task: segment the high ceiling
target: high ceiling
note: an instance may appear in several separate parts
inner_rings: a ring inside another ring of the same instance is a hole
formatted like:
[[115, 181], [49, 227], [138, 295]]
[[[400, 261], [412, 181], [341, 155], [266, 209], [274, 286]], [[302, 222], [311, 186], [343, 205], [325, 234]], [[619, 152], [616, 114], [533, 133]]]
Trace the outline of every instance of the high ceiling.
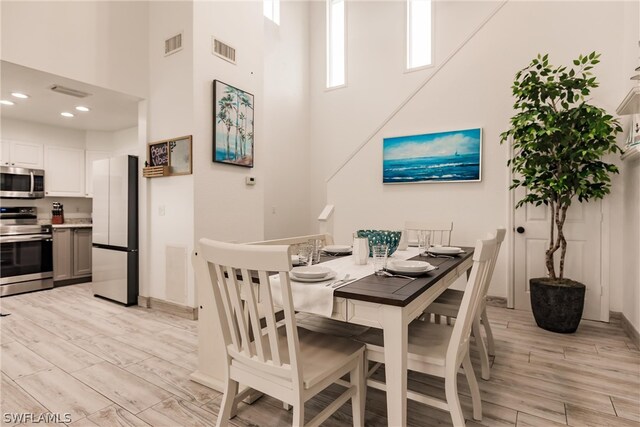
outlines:
[[[0, 99], [15, 102], [13, 106], [1, 105], [1, 116], [5, 117], [40, 123], [59, 127], [83, 130], [106, 131], [115, 131], [137, 126], [139, 98], [98, 87], [4, 61], [0, 61]], [[91, 94], [84, 98], [80, 98], [55, 92], [50, 89], [53, 85], [60, 85]], [[19, 99], [12, 96], [11, 92], [20, 92], [28, 95], [29, 99]], [[74, 108], [80, 105], [89, 107], [92, 111], [82, 113]], [[69, 118], [61, 116], [60, 112], [72, 112], [76, 117]]]

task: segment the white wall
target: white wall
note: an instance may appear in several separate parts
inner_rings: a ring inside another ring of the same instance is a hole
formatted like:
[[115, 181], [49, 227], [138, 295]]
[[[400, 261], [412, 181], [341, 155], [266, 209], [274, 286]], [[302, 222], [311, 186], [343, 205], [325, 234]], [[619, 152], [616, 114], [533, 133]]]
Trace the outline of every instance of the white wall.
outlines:
[[[596, 70], [601, 86], [594, 94], [593, 101], [613, 113], [624, 93], [628, 70], [623, 69], [624, 59], [621, 44], [638, 41], [625, 38], [622, 22], [626, 8], [623, 2], [581, 2], [579, 9], [574, 2], [509, 2], [447, 64], [329, 183], [324, 182], [401, 102], [415, 90], [436, 68], [404, 74], [404, 2], [350, 2], [348, 6], [348, 65], [347, 88], [325, 92], [324, 33], [324, 5], [316, 2], [311, 7], [311, 102], [312, 214], [326, 202], [335, 204], [334, 233], [337, 241], [348, 241], [351, 232], [366, 222], [381, 227], [400, 227], [405, 219], [450, 218], [455, 222], [454, 241], [460, 244], [472, 244], [478, 237], [500, 225], [508, 225], [510, 216], [508, 187], [509, 175], [506, 163], [509, 148], [499, 145], [499, 134], [508, 128], [508, 119], [513, 113], [510, 87], [516, 71], [524, 67], [538, 52], [548, 52], [553, 63], [568, 63], [580, 54], [596, 50], [603, 53], [602, 62]], [[382, 137], [471, 128], [483, 127], [483, 159], [482, 182], [461, 184], [381, 185]], [[435, 66], [443, 62], [499, 4], [498, 2], [435, 2]], [[507, 296], [507, 245], [497, 266], [490, 295]]]
[[[194, 306], [193, 275], [188, 260], [193, 249], [194, 205], [194, 175], [142, 179], [141, 204], [146, 206], [140, 219], [140, 233], [145, 236], [142, 243], [148, 256], [141, 258], [141, 270], [146, 271], [142, 276], [140, 294], [189, 306]], [[192, 22], [193, 2], [149, 2], [149, 17], [148, 53], [149, 61], [149, 91], [147, 133], [147, 141], [157, 141], [192, 134], [194, 122], [193, 89], [193, 57], [192, 44], [193, 26]], [[164, 57], [164, 40], [183, 30], [183, 50], [169, 56]], [[170, 277], [178, 280], [168, 280], [167, 271]], [[141, 163], [147, 157], [143, 153]]]
[[148, 49], [147, 18], [148, 3], [143, 1], [81, 1], [36, 1], [32, 2], [2, 1], [1, 6], [1, 37], [2, 59], [11, 62], [99, 86], [143, 97], [147, 96]]
[[87, 150], [106, 151], [110, 152], [113, 156], [126, 154], [133, 155], [140, 155], [138, 147], [138, 126], [111, 132], [107, 131], [86, 131], [86, 138], [85, 147]]
[[[262, 239], [264, 232], [264, 198], [266, 175], [265, 153], [267, 149], [263, 132], [264, 114], [263, 79], [263, 19], [261, 2], [195, 2], [193, 14], [194, 30], [194, 114], [197, 118], [193, 129], [194, 143], [193, 152], [195, 177], [195, 240], [205, 237], [219, 240], [243, 242]], [[212, 162], [212, 82], [215, 78], [254, 95], [255, 104], [254, 117], [255, 138], [254, 169]], [[233, 65], [211, 54], [212, 35], [236, 48], [237, 65]], [[244, 179], [248, 176], [256, 176], [256, 186], [247, 186]]]
[[269, 20], [264, 19], [264, 114], [262, 143], [265, 147], [263, 158], [259, 160], [265, 163], [264, 192], [264, 239], [271, 239], [297, 235], [310, 234], [314, 226], [311, 222], [309, 182], [310, 183], [309, 98], [309, 6], [307, 2], [283, 1], [281, 5], [281, 22], [279, 26]]

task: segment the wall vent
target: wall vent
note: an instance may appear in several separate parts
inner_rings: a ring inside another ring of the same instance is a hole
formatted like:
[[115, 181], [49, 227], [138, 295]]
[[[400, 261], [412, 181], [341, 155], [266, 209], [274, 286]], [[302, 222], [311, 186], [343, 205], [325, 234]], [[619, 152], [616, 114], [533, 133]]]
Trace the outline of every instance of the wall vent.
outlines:
[[63, 86], [61, 85], [55, 84], [49, 88], [51, 89], [51, 90], [58, 93], [76, 97], [81, 98], [83, 98], [92, 95], [89, 93], [74, 89]]
[[177, 34], [165, 40], [165, 56], [167, 56], [182, 50], [182, 33]]
[[225, 43], [213, 37], [213, 54], [231, 63], [236, 64], [236, 49]]

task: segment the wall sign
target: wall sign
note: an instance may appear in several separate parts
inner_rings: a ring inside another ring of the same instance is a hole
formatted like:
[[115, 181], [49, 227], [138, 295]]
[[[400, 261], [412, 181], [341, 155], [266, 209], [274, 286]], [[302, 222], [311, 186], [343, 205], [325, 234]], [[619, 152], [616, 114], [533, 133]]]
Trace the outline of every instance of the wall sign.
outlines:
[[161, 174], [157, 171], [153, 176], [187, 175], [192, 173], [192, 135], [171, 139], [149, 143], [147, 153], [147, 160], [146, 164], [147, 168], [160, 167], [166, 167]]

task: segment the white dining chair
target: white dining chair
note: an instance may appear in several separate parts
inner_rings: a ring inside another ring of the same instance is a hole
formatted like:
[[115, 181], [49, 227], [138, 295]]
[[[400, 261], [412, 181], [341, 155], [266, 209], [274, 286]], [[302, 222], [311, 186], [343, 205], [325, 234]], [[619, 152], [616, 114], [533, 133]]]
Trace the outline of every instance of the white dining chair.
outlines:
[[[490, 263], [496, 248], [496, 238], [485, 240], [479, 240], [476, 244], [473, 256], [473, 264], [456, 323], [452, 326], [415, 320], [408, 326], [408, 342], [407, 369], [445, 379], [445, 401], [413, 390], [407, 390], [407, 398], [450, 412], [454, 426], [464, 426], [465, 424], [457, 390], [457, 372], [462, 367], [470, 387], [473, 407], [473, 419], [482, 420], [482, 412], [480, 392], [469, 354], [469, 343], [472, 324], [490, 268]], [[366, 343], [367, 359], [376, 363], [368, 376], [367, 385], [385, 391], [384, 382], [371, 378], [374, 370], [384, 362], [383, 334], [379, 329], [373, 329], [356, 338]]]
[[[293, 405], [293, 426], [318, 426], [351, 398], [354, 425], [362, 426], [364, 422], [365, 381], [364, 376], [364, 344], [297, 328], [289, 274], [291, 264], [289, 245], [252, 245], [234, 244], [201, 239], [199, 243], [198, 269], [211, 285], [226, 352], [227, 372], [223, 399], [216, 426], [228, 425], [228, 419], [236, 413], [238, 402], [244, 398], [244, 394], [238, 394], [239, 383]], [[304, 403], [334, 382], [344, 386], [346, 390], [308, 423], [304, 423]], [[284, 314], [284, 328], [276, 323], [269, 272], [279, 272]], [[351, 382], [340, 380], [348, 373]], [[266, 328], [261, 325], [261, 318], [266, 319]]]
[[404, 228], [408, 235], [408, 241], [413, 240], [417, 231], [426, 231], [430, 232], [431, 240], [431, 244], [439, 244], [445, 246], [450, 246], [453, 227], [453, 221], [405, 221]]
[[[503, 228], [498, 228], [495, 233], [497, 244], [496, 250], [491, 262], [487, 284], [481, 296], [480, 304], [472, 328], [472, 333], [475, 339], [475, 343], [479, 353], [481, 362], [481, 377], [485, 380], [490, 380], [490, 367], [489, 356], [495, 356], [495, 347], [493, 335], [487, 314], [486, 307], [486, 299], [490, 283], [500, 249], [502, 243], [507, 231]], [[446, 318], [448, 324], [450, 318], [456, 318], [458, 314], [464, 294], [462, 290], [448, 289], [431, 304], [427, 308], [426, 312], [434, 314], [434, 316], [442, 316]], [[487, 338], [487, 343], [485, 346], [479, 325], [483, 325]]]

